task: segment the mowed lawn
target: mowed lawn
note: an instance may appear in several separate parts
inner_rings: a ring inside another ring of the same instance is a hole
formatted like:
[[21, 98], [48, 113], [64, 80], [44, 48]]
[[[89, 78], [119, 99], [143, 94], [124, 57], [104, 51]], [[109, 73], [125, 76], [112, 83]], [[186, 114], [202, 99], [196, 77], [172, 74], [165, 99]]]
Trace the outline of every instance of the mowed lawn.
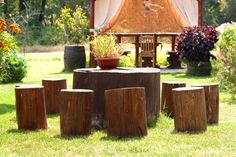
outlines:
[[[141, 138], [126, 138], [108, 137], [104, 131], [93, 130], [91, 136], [65, 137], [60, 136], [59, 116], [48, 116], [48, 129], [34, 132], [28, 131], [21, 131], [17, 130], [15, 106], [15, 99], [14, 90], [15, 84], [0, 84], [0, 156], [71, 156], [143, 156], [147, 157], [152, 156], [198, 156], [202, 157], [209, 156], [222, 156], [227, 157], [232, 156], [236, 156], [236, 101], [232, 100], [228, 94], [220, 93], [220, 119], [218, 125], [208, 126], [207, 132], [195, 134], [181, 133], [174, 132], [174, 124], [173, 119], [167, 117], [161, 114], [156, 123], [149, 124], [148, 132], [148, 136]], [[28, 76], [24, 79], [22, 83], [31, 84], [41, 84], [42, 78], [60, 77], [67, 78], [68, 88], [72, 88], [72, 73], [63, 73], [63, 59], [62, 54], [25, 54], [28, 61], [29, 69]], [[187, 76], [183, 73], [168, 73], [166, 74], [161, 74], [161, 80], [186, 81], [188, 85], [193, 84], [211, 83], [217, 81], [213, 78], [207, 77], [193, 77]]]

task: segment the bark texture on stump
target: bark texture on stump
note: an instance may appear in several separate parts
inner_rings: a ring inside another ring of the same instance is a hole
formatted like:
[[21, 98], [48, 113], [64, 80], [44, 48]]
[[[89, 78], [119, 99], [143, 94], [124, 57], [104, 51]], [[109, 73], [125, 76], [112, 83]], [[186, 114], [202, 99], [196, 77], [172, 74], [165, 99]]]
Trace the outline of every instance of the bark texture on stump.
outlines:
[[66, 79], [62, 78], [51, 78], [49, 79], [43, 79], [42, 81], [43, 87], [44, 85], [45, 95], [46, 113], [49, 114], [59, 114], [60, 95], [61, 88], [62, 89], [66, 89], [67, 87]]
[[15, 88], [16, 102], [16, 111], [18, 127], [20, 129], [30, 130], [45, 129], [47, 128], [46, 113], [45, 106], [44, 93], [43, 86], [38, 86], [40, 85], [34, 86], [27, 85], [25, 86], [23, 85]]
[[91, 90], [86, 90], [78, 89], [76, 90], [61, 90], [61, 97], [60, 102], [61, 100], [60, 109], [60, 119], [61, 135], [89, 135], [91, 132], [91, 128], [92, 108], [94, 92]]
[[105, 90], [120, 88], [137, 87], [144, 87], [146, 94], [146, 112], [148, 122], [155, 120], [159, 116], [160, 110], [160, 70], [153, 68], [120, 68], [109, 70], [92, 69], [79, 69], [74, 71], [73, 82], [73, 89], [90, 89], [94, 90], [95, 98], [94, 97], [95, 102], [93, 108], [93, 125], [97, 127], [101, 127], [105, 128], [105, 101], [104, 94]]
[[192, 87], [186, 88], [188, 87], [178, 88], [172, 90], [173, 96], [174, 112], [175, 114], [174, 118], [175, 126], [175, 130], [182, 132], [189, 131], [205, 131], [207, 128], [206, 110], [204, 89], [201, 87]]
[[143, 136], [147, 135], [147, 125], [146, 110], [145, 89], [143, 88], [122, 88], [120, 89], [106, 90], [105, 93], [106, 108], [107, 124], [107, 131], [108, 135], [115, 136], [127, 137], [130, 136]]
[[182, 87], [186, 87], [186, 83], [180, 82], [162, 82], [162, 94], [161, 105], [161, 109], [163, 112], [171, 117], [174, 117], [174, 111], [172, 99], [172, 89]]
[[219, 85], [217, 84], [209, 84], [207, 85], [193, 85], [193, 87], [203, 87], [205, 92], [206, 109], [207, 116], [207, 120], [208, 124], [217, 124], [219, 120]]

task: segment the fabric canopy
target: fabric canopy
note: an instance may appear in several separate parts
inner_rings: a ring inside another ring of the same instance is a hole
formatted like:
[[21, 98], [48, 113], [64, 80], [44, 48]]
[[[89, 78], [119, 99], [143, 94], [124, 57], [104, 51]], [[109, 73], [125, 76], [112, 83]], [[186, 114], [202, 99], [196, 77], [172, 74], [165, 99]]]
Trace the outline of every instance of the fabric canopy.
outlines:
[[144, 3], [145, 0], [95, 0], [95, 30], [98, 30], [102, 32], [108, 32], [106, 31], [115, 32], [176, 32], [181, 32], [184, 27], [189, 26], [193, 26], [198, 24], [198, 4], [197, 0], [150, 0]]
[[126, 0], [96, 0], [95, 3], [95, 28], [97, 29], [101, 29], [105, 27], [111, 23], [114, 19], [114, 17], [118, 15], [120, 10], [121, 10], [123, 5], [125, 1]]

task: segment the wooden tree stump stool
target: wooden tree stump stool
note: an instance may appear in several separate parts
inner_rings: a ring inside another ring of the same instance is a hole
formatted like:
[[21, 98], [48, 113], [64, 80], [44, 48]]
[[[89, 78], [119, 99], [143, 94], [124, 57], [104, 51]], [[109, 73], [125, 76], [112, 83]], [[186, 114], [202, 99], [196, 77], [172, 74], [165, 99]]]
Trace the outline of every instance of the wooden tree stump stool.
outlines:
[[67, 88], [67, 84], [66, 79], [62, 78], [51, 78], [49, 79], [43, 79], [42, 81], [43, 87], [44, 85], [45, 95], [46, 113], [49, 114], [59, 114], [60, 95], [60, 93], [61, 89], [65, 89]]
[[63, 89], [65, 90], [61, 90], [61, 97], [60, 102], [61, 100], [60, 109], [60, 117], [61, 135], [89, 135], [91, 132], [91, 127], [92, 109], [94, 94], [93, 90], [85, 90], [81, 89], [67, 90]]
[[186, 88], [188, 87], [184, 87], [182, 88], [177, 88], [172, 90], [173, 96], [173, 101], [174, 111], [175, 115], [174, 116], [175, 130], [182, 132], [189, 131], [205, 131], [207, 128], [206, 110], [204, 89], [201, 87], [192, 87]]
[[193, 85], [193, 87], [203, 87], [205, 92], [206, 109], [207, 116], [207, 120], [208, 124], [217, 124], [219, 120], [219, 85], [217, 84], [209, 84], [207, 85]]
[[105, 102], [107, 121], [107, 131], [108, 135], [115, 136], [127, 137], [128, 136], [143, 136], [147, 135], [147, 125], [146, 108], [145, 89], [140, 87], [141, 88], [137, 88], [133, 87], [135, 88], [123, 88], [110, 90], [106, 90], [105, 93]]
[[172, 99], [172, 89], [182, 87], [186, 87], [186, 83], [180, 82], [162, 82], [162, 93], [161, 110], [165, 113], [171, 117], [174, 117], [174, 111]]
[[16, 102], [16, 112], [18, 127], [20, 129], [30, 130], [45, 129], [47, 128], [46, 114], [44, 96], [44, 91], [43, 86], [38, 85], [34, 86], [26, 85], [27, 86], [22, 85], [15, 88]]

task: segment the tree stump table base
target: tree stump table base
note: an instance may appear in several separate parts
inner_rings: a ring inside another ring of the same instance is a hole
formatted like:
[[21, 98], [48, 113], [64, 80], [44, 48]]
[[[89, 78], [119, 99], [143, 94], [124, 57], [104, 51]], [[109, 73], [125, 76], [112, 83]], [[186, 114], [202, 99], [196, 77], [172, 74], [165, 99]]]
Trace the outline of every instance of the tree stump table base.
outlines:
[[101, 129], [106, 128], [105, 105], [105, 96], [104, 94], [105, 90], [121, 88], [138, 87], [145, 87], [146, 107], [146, 112], [148, 122], [152, 122], [152, 121], [156, 120], [159, 115], [160, 111], [160, 70], [153, 68], [120, 68], [109, 70], [102, 70], [98, 68], [93, 68], [89, 69], [80, 69], [74, 70], [73, 83], [73, 89], [90, 89], [94, 90], [94, 102], [93, 111], [93, 125], [97, 128]]

